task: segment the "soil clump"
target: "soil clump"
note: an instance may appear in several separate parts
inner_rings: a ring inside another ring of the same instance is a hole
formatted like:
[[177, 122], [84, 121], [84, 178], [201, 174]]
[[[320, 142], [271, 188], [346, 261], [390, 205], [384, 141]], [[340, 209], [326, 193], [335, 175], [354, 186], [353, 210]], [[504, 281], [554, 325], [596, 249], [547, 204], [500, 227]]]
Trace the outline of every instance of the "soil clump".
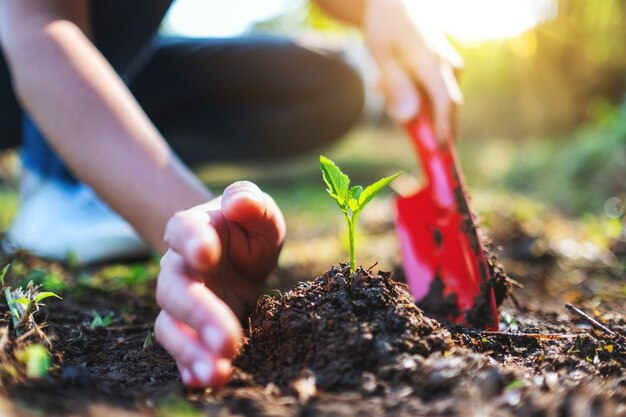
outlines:
[[359, 268], [351, 278], [347, 264], [331, 267], [328, 272], [312, 281], [302, 282], [278, 299], [267, 296], [262, 298], [251, 316], [248, 339], [235, 365], [252, 375], [256, 383], [264, 385], [271, 382], [282, 388], [287, 388], [304, 375], [313, 375], [317, 387], [327, 391], [342, 391], [392, 383], [411, 378], [410, 371], [417, 367], [411, 365], [419, 361], [415, 356], [427, 357], [434, 352], [443, 352], [451, 347], [450, 335], [437, 321], [427, 318], [415, 304], [406, 287], [392, 280], [389, 273], [379, 272], [375, 274]]

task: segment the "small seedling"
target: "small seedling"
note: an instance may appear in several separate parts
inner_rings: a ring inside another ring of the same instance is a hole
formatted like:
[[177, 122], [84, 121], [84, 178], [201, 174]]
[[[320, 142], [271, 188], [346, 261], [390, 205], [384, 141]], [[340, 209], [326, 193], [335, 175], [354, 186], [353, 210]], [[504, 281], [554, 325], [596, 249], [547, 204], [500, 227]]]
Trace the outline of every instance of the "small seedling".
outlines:
[[106, 315], [104, 317], [100, 315], [96, 310], [92, 310], [92, 321], [89, 327], [92, 329], [95, 329], [101, 327], [107, 327], [111, 325], [115, 316], [114, 312], [110, 312]]
[[151, 348], [154, 344], [155, 337], [154, 335], [154, 331], [150, 328], [147, 332], [145, 339], [144, 337], [143, 349], [147, 349]]
[[359, 215], [364, 207], [385, 187], [398, 177], [402, 173], [400, 172], [382, 179], [372, 184], [364, 189], [362, 186], [356, 186], [350, 187], [350, 178], [345, 174], [336, 166], [334, 162], [324, 156], [320, 156], [320, 165], [329, 195], [335, 200], [344, 215], [348, 226], [348, 230], [350, 258], [350, 274], [353, 274], [356, 268], [355, 253], [355, 225]]
[[10, 266], [10, 264], [3, 268], [0, 274], [0, 283], [4, 289], [4, 293], [11, 315], [14, 328], [17, 335], [20, 337], [22, 328], [33, 328], [38, 329], [34, 319], [35, 314], [38, 313], [43, 300], [51, 297], [55, 297], [60, 299], [62, 298], [53, 292], [47, 291], [39, 291], [41, 285], [34, 285], [32, 281], [27, 284], [26, 289], [18, 288], [14, 290], [5, 285], [4, 278]]

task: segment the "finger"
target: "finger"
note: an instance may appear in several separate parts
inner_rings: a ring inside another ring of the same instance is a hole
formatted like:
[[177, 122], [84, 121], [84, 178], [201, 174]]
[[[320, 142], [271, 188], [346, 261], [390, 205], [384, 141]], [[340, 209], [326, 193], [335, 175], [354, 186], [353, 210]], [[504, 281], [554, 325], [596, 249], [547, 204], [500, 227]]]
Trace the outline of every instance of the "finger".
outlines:
[[205, 272], [218, 263], [221, 256], [221, 246], [219, 237], [215, 229], [211, 224], [210, 218], [206, 211], [199, 208], [192, 208], [192, 209], [176, 213], [168, 222], [164, 237], [165, 242], [175, 251], [183, 257], [190, 267], [199, 272]]
[[392, 118], [399, 123], [404, 123], [415, 117], [419, 113], [420, 103], [419, 95], [414, 82], [410, 76], [396, 59], [390, 56], [386, 56], [379, 64], [381, 67], [381, 77], [387, 103], [388, 110]]
[[193, 376], [189, 368], [180, 364], [181, 363], [177, 362], [177, 367], [182, 380], [184, 385], [191, 386], [192, 384]]
[[417, 57], [411, 57], [411, 62], [408, 63], [420, 85], [428, 96], [430, 102], [433, 110], [433, 119], [435, 130], [439, 143], [443, 143], [450, 138], [452, 130], [452, 111], [454, 104], [451, 93], [444, 77], [445, 69], [450, 67], [442, 63], [438, 59], [421, 62], [417, 62]]
[[455, 69], [443, 62], [441, 68], [441, 73], [445, 84], [451, 98], [455, 105], [462, 105], [464, 100], [463, 99], [463, 95], [455, 71]]
[[248, 234], [264, 236], [265, 239], [273, 240], [275, 244], [280, 244], [284, 239], [286, 232], [286, 228], [283, 216], [280, 210], [274, 201], [270, 196], [263, 192], [253, 183], [246, 181], [240, 181], [232, 184], [224, 190], [222, 198], [222, 212], [226, 218], [242, 226]]
[[464, 66], [464, 62], [461, 56], [450, 42], [443, 33], [438, 31], [436, 36], [432, 43], [433, 46], [437, 53], [442, 59], [444, 61], [450, 64], [454, 71], [462, 70]]
[[[213, 379], [209, 385], [214, 388], [219, 388], [227, 383], [232, 372], [232, 366], [230, 361], [225, 359], [217, 359], [215, 362], [215, 372]], [[195, 388], [203, 388], [207, 386], [200, 381], [188, 367], [176, 363], [184, 385]]]
[[458, 80], [453, 68], [447, 66], [443, 70], [444, 79], [447, 87], [451, 94], [453, 102], [450, 114], [450, 123], [451, 129], [450, 134], [452, 139], [455, 140], [458, 134], [459, 114], [459, 110], [463, 103], [464, 102], [462, 93], [459, 85]]
[[234, 356], [242, 339], [242, 331], [239, 322], [232, 311], [221, 299], [205, 286], [203, 282], [190, 275], [181, 256], [173, 252], [169, 252], [167, 261], [163, 265], [157, 281], [157, 302], [172, 318], [189, 326], [198, 336], [199, 341], [203, 344], [208, 351], [228, 359]]
[[216, 368], [215, 364], [216, 360], [215, 355], [208, 352], [204, 346], [200, 343], [192, 332], [182, 324], [173, 319], [167, 312], [161, 311], [155, 322], [155, 336], [160, 345], [174, 357], [181, 373], [181, 377], [186, 385], [195, 385], [198, 383], [203, 386], [211, 385], [214, 381], [216, 372]]

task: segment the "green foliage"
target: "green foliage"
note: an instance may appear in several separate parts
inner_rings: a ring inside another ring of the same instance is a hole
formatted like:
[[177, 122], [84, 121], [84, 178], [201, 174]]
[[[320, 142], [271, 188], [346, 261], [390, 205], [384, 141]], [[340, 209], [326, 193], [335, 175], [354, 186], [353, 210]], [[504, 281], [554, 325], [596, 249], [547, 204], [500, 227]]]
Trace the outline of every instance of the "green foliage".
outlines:
[[108, 266], [102, 269], [99, 273], [84, 280], [83, 284], [93, 288], [104, 290], [102, 291], [117, 293], [121, 291], [131, 291], [138, 295], [143, 295], [151, 291], [149, 282], [155, 280], [158, 274], [159, 266], [158, 260], [154, 260], [153, 262], [132, 264], [128, 265], [118, 264]]
[[110, 312], [103, 317], [94, 309], [92, 312], [92, 321], [89, 327], [92, 329], [95, 329], [101, 327], [106, 327], [110, 326], [113, 322], [115, 316], [114, 312]]
[[[546, 142], [530, 152], [524, 152], [515, 166], [504, 178], [504, 184], [515, 190], [529, 193], [554, 204], [567, 214], [579, 216], [584, 213], [593, 212], [598, 213], [604, 211], [607, 216], [620, 218], [623, 214], [623, 207], [619, 207], [626, 196], [626, 102], [617, 108], [605, 109], [601, 120], [581, 130], [566, 143]], [[618, 197], [617, 204], [611, 202], [611, 197]]]
[[25, 274], [24, 278], [19, 281], [18, 286], [27, 286], [30, 281], [39, 286], [43, 289], [52, 292], [67, 292], [71, 287], [64, 277], [60, 270], [54, 270], [33, 269]]
[[5, 285], [5, 277], [7, 273], [11, 266], [11, 264], [8, 264], [4, 266], [0, 272], [0, 284], [3, 288]]
[[612, 103], [618, 102], [626, 89], [626, 55], [624, 51], [624, 40], [626, 36], [626, 3], [622, 0], [555, 0], [558, 5], [558, 16], [516, 37], [477, 44], [461, 45], [460, 51], [466, 63], [462, 78], [462, 85], [467, 104], [463, 109], [462, 134], [473, 138], [507, 136], [520, 140], [529, 136], [542, 137], [572, 132], [581, 122], [589, 118], [590, 106], [596, 100], [606, 98]]
[[59, 299], [63, 299], [61, 297], [56, 294], [52, 292], [37, 292], [35, 296], [31, 299], [24, 297], [14, 300], [13, 302], [28, 306], [31, 302], [37, 304], [47, 298], [54, 297]]
[[327, 186], [327, 192], [337, 204], [343, 213], [347, 223], [349, 232], [350, 256], [350, 273], [354, 272], [356, 266], [354, 244], [354, 238], [355, 224], [362, 210], [382, 189], [388, 185], [399, 176], [401, 172], [395, 174], [377, 181], [364, 189], [362, 186], [356, 186], [350, 187], [350, 178], [340, 170], [332, 160], [320, 155], [320, 167], [323, 174], [323, 179]]
[[26, 366], [26, 373], [29, 378], [33, 378], [35, 379], [44, 377], [48, 374], [48, 370], [50, 365], [50, 355], [46, 348], [39, 344], [32, 344], [22, 349], [15, 352], [15, 356], [18, 361]]
[[8, 229], [9, 226], [17, 211], [19, 204], [19, 195], [15, 190], [10, 188], [0, 187], [0, 231], [4, 231]]
[[4, 267], [1, 281], [4, 287], [4, 293], [13, 323], [14, 328], [17, 335], [21, 335], [23, 328], [32, 328], [37, 326], [35, 322], [34, 317], [39, 311], [42, 301], [51, 297], [63, 299], [53, 292], [48, 291], [40, 292], [40, 285], [35, 285], [32, 281], [28, 283], [25, 289], [19, 287], [14, 290], [4, 285], [4, 275], [9, 268]]

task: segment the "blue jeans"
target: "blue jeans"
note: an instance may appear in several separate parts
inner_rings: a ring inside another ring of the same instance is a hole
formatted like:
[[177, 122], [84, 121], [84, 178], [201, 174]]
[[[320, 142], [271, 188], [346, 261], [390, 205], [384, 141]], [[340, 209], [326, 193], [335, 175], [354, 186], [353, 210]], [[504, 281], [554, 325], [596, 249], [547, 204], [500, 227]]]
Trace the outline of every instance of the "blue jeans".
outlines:
[[22, 122], [22, 136], [23, 140], [21, 152], [22, 165], [24, 170], [42, 177], [48, 178], [60, 181], [69, 185], [76, 185], [78, 181], [54, 151], [49, 146], [40, 131], [28, 115], [24, 114]]
[[[270, 160], [314, 150], [337, 139], [351, 127], [361, 113], [364, 95], [361, 78], [337, 54], [315, 52], [285, 39], [255, 36], [232, 39], [206, 39], [162, 38], [155, 34], [171, 0], [113, 0], [101, 1], [91, 0], [91, 10], [95, 44], [122, 78], [146, 113], [182, 160], [191, 166], [218, 161], [232, 162]], [[17, 145], [22, 135], [24, 165], [29, 170], [70, 183], [77, 181], [50, 147], [28, 116], [20, 116], [21, 111], [12, 91], [8, 70], [0, 53], [0, 149]]]

